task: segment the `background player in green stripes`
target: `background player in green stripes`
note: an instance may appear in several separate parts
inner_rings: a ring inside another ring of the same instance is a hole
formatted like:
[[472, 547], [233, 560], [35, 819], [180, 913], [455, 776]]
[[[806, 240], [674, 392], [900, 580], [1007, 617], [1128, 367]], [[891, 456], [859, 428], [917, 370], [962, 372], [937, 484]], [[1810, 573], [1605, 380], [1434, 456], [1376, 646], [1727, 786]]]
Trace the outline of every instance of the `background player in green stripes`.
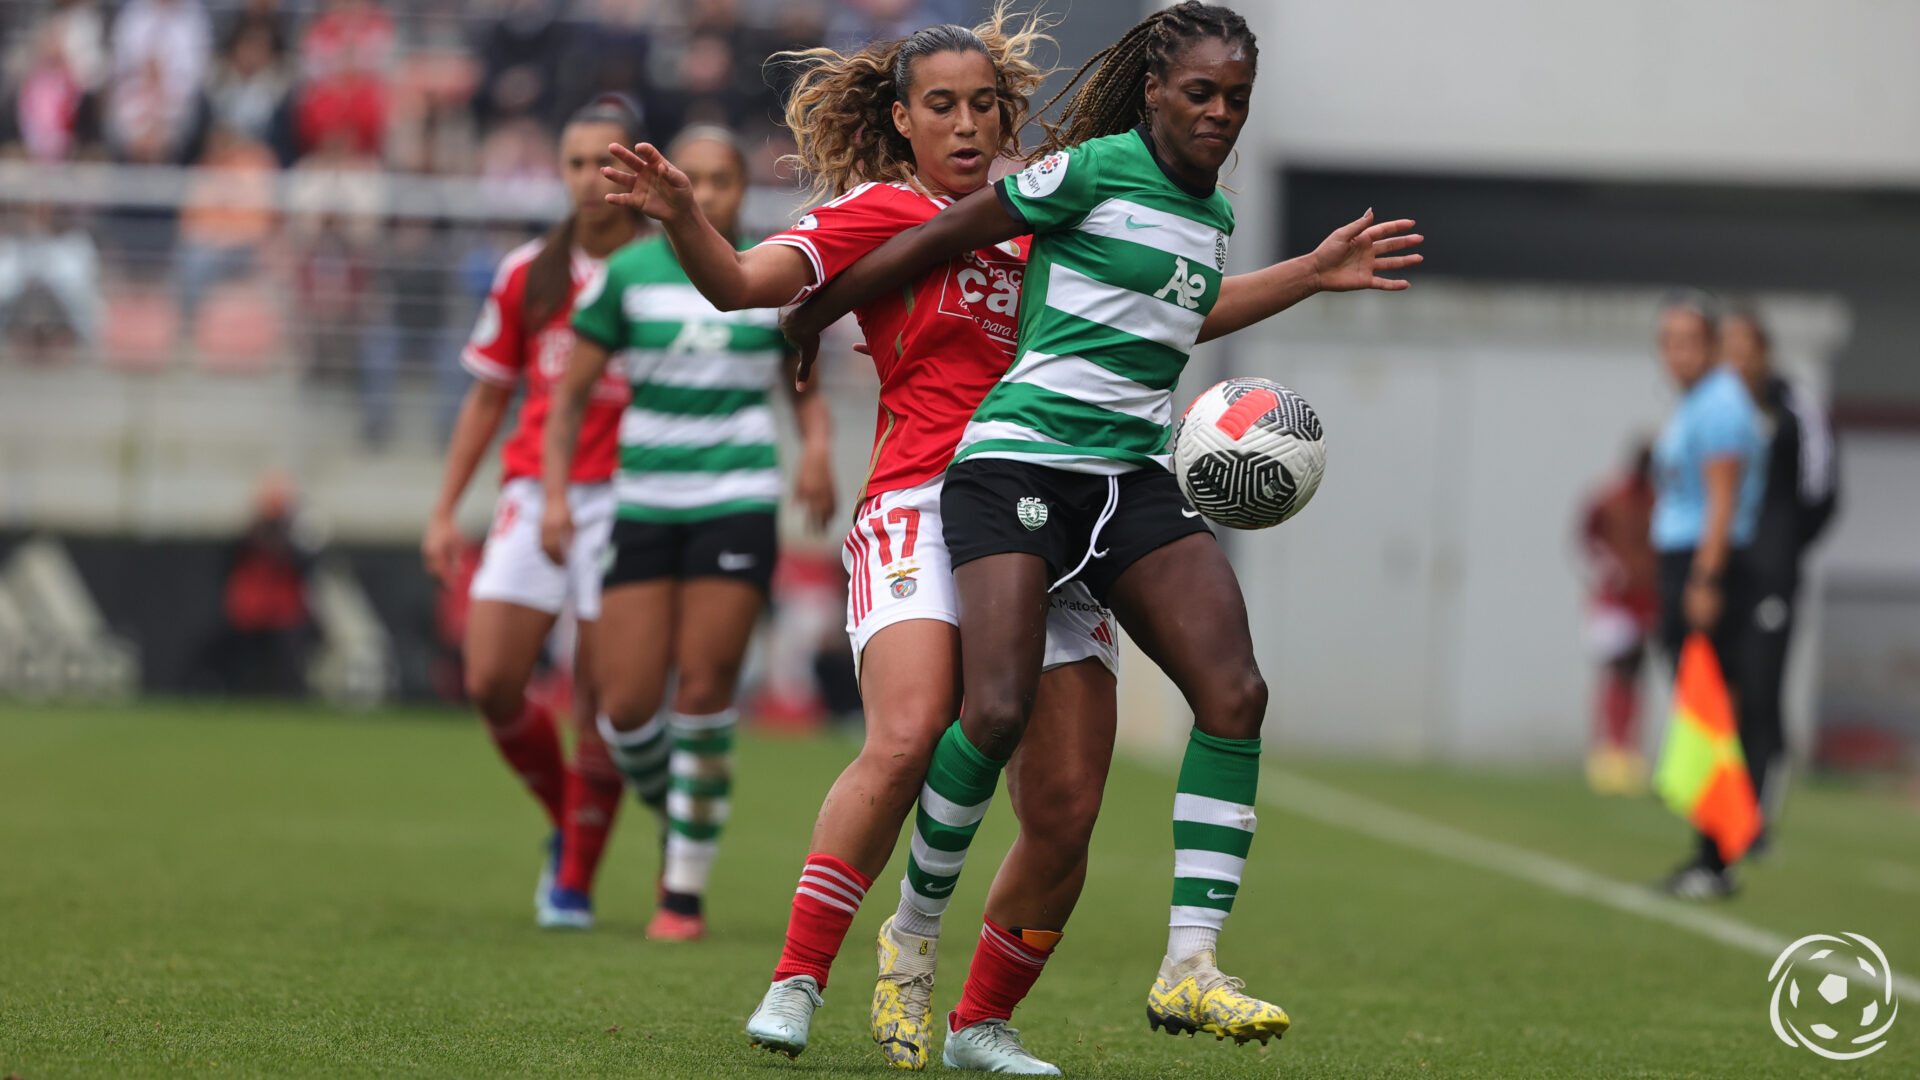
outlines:
[[[887, 242], [793, 315], [788, 331], [803, 342], [864, 298], [955, 254], [1032, 231], [1033, 244], [1020, 310], [1016, 362], [976, 412], [945, 483], [943, 505], [960, 603], [967, 756], [943, 742], [933, 764], [1004, 762], [1022, 738], [1039, 668], [1038, 629], [1050, 590], [1076, 578], [1113, 609], [1130, 635], [1180, 688], [1196, 714], [1174, 803], [1175, 877], [1167, 954], [1148, 997], [1148, 1019], [1157, 1029], [1266, 1040], [1290, 1024], [1284, 1010], [1247, 994], [1215, 964], [1217, 938], [1235, 898], [1254, 829], [1260, 731], [1269, 694], [1255, 664], [1242, 594], [1230, 565], [1164, 465], [1174, 385], [1195, 342], [1249, 325], [1319, 291], [1405, 288], [1376, 272], [1412, 266], [1420, 256], [1391, 254], [1420, 242], [1406, 221], [1371, 226], [1371, 213], [1336, 232], [1311, 254], [1250, 275], [1261, 285], [1218, 304], [1233, 216], [1216, 182], [1248, 115], [1258, 47], [1243, 18], [1225, 8], [1189, 2], [1150, 15], [1099, 57], [1100, 70], [1077, 92], [1036, 163]], [[973, 769], [979, 788], [955, 794], [971, 803], [993, 791], [993, 770]]]
[[[659, 907], [646, 931], [652, 939], [693, 940], [704, 934], [702, 897], [728, 807], [736, 682], [745, 649], [765, 599], [776, 555], [776, 511], [782, 491], [770, 397], [792, 368], [773, 308], [720, 312], [693, 287], [663, 237], [630, 244], [610, 258], [603, 278], [582, 292], [573, 323], [578, 341], [548, 425], [543, 477], [549, 488], [564, 483], [582, 410], [600, 373], [618, 356], [633, 390], [619, 433], [620, 457], [614, 484], [618, 507], [603, 584], [602, 644], [597, 671], [603, 709], [600, 730], [631, 788], [667, 818]], [[671, 147], [708, 219], [733, 238], [746, 185], [745, 160], [729, 131], [698, 125], [685, 131]], [[819, 529], [833, 513], [829, 412], [817, 393], [799, 390], [792, 401], [803, 448], [794, 488], [812, 526]], [[541, 527], [548, 552], [562, 551], [573, 526], [564, 500], [550, 500]], [[669, 675], [675, 678], [672, 705], [662, 712]]]

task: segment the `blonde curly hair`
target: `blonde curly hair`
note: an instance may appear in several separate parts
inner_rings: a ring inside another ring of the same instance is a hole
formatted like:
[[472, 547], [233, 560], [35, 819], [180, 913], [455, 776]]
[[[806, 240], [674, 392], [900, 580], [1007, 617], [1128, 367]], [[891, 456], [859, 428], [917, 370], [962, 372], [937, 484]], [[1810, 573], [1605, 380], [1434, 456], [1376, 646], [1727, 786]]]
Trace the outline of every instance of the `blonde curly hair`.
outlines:
[[1000, 156], [1020, 156], [1019, 132], [1027, 120], [1033, 93], [1052, 70], [1039, 68], [1031, 56], [1041, 43], [1054, 43], [1046, 32], [1054, 23], [1036, 12], [1017, 17], [1002, 0], [983, 23], [972, 29], [950, 24], [925, 28], [904, 39], [874, 43], [848, 56], [824, 47], [777, 54], [776, 59], [802, 66], [786, 106], [786, 123], [796, 139], [797, 152], [780, 159], [810, 176], [814, 201], [833, 199], [863, 182], [905, 182], [913, 176], [916, 167], [910, 145], [894, 126], [891, 109], [911, 85], [913, 62], [946, 51], [976, 52], [988, 57], [995, 67], [1001, 126]]

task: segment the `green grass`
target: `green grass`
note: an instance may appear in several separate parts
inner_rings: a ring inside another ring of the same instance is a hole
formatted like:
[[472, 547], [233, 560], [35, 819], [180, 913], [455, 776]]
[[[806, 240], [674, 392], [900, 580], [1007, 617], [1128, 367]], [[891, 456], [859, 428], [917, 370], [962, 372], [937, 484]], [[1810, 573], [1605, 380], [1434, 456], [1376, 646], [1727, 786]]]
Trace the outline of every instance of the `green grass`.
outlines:
[[[471, 721], [427, 712], [345, 717], [317, 710], [169, 705], [80, 709], [0, 705], [0, 1077], [234, 1076], [887, 1077], [864, 1032], [870, 936], [893, 896], [896, 862], [855, 924], [807, 1053], [796, 1063], [749, 1050], [739, 1029], [778, 953], [788, 899], [820, 795], [853, 746], [843, 739], [742, 741], [735, 813], [715, 879], [709, 942], [677, 947], [643, 940], [657, 855], [638, 814], [613, 844], [599, 890], [601, 928], [589, 935], [540, 934], [529, 917], [540, 824]], [[1920, 1014], [1896, 1022], [1888, 1049], [1859, 1063], [1834, 1064], [1778, 1043], [1766, 1023], [1767, 961], [1669, 926], [1266, 808], [1241, 902], [1224, 942], [1229, 968], [1293, 1012], [1295, 1031], [1266, 1049], [1149, 1034], [1141, 1005], [1161, 949], [1169, 873], [1170, 771], [1122, 761], [1114, 770], [1082, 912], [1017, 1021], [1033, 1047], [1072, 1075], [1114, 1077], [1912, 1077], [1920, 1073]], [[1876, 938], [1902, 972], [1920, 972], [1920, 813], [1888, 796], [1814, 785], [1797, 791], [1778, 852], [1721, 911], [1784, 935], [1851, 930]], [[1680, 829], [1651, 802], [1593, 799], [1571, 773], [1513, 773], [1339, 762], [1284, 763], [1348, 791], [1627, 880], [1651, 879], [1680, 851]], [[992, 812], [956, 901], [936, 1007], [956, 999], [989, 871], [1010, 837], [1004, 802]]]

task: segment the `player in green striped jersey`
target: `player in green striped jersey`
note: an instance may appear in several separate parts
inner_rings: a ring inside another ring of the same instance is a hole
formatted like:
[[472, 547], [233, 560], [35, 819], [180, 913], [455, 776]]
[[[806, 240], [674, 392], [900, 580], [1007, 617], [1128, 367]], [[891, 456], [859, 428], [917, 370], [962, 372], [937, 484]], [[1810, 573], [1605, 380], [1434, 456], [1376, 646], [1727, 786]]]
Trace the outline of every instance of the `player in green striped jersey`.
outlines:
[[[1318, 292], [1406, 287], [1377, 274], [1417, 264], [1410, 220], [1373, 225], [1371, 212], [1335, 233], [1310, 254], [1222, 284], [1233, 215], [1216, 182], [1247, 119], [1257, 60], [1255, 36], [1234, 11], [1191, 1], [1152, 14], [1099, 56], [1100, 68], [1075, 95], [1037, 162], [877, 248], [789, 318], [789, 334], [804, 343], [853, 304], [954, 254], [1032, 232], [1014, 364], [976, 412], [943, 486], [943, 508], [960, 602], [966, 739], [976, 756], [1002, 763], [1022, 738], [1040, 664], [1034, 644], [1048, 591], [1076, 578], [1113, 609], [1130, 635], [1180, 688], [1196, 714], [1174, 802], [1175, 877], [1167, 953], [1147, 1000], [1150, 1024], [1167, 1031], [1265, 1039], [1284, 1032], [1290, 1020], [1279, 1007], [1250, 996], [1215, 964], [1218, 934], [1234, 901], [1252, 838], [1261, 728], [1269, 694], [1254, 659], [1243, 597], [1229, 563], [1165, 467], [1174, 385], [1196, 343], [1250, 325]], [[978, 782], [990, 794], [995, 780], [989, 771]]]
[[[663, 237], [632, 242], [611, 256], [601, 277], [582, 291], [573, 316], [576, 346], [547, 425], [543, 479], [550, 490], [566, 481], [582, 408], [603, 371], [618, 357], [632, 390], [621, 424], [614, 490], [618, 506], [603, 583], [603, 606], [596, 674], [602, 701], [601, 732], [632, 789], [667, 818], [659, 907], [646, 932], [655, 939], [691, 940], [704, 934], [702, 898], [728, 806], [735, 684], [749, 637], [764, 604], [776, 554], [775, 514], [782, 492], [771, 398], [792, 367], [773, 308], [720, 312], [694, 288]], [[723, 235], [734, 235], [746, 184], [745, 159], [725, 129], [700, 126], [684, 131], [670, 151], [692, 181], [693, 196]], [[819, 395], [799, 390], [793, 404], [803, 448], [794, 491], [817, 529], [833, 514], [829, 415]], [[565, 499], [547, 501], [541, 539], [549, 553], [563, 550], [572, 525]], [[672, 703], [665, 702], [669, 674], [676, 678]]]

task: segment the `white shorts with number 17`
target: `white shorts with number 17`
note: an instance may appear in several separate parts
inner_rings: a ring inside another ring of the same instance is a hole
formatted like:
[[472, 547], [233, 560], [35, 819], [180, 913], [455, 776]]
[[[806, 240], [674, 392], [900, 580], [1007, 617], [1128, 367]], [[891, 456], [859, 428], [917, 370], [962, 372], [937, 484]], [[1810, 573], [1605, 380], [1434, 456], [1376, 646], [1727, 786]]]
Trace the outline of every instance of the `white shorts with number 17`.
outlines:
[[[952, 570], [941, 521], [941, 476], [917, 486], [870, 497], [862, 506], [843, 549], [843, 563], [850, 578], [847, 627], [857, 664], [869, 640], [883, 628], [908, 620], [928, 619], [959, 625]], [[1074, 580], [1054, 593], [1048, 619], [1044, 669], [1095, 657], [1117, 676], [1118, 652], [1112, 614], [1094, 601], [1084, 585]]]
[[574, 484], [567, 491], [574, 524], [574, 538], [565, 566], [552, 563], [540, 545], [540, 531], [544, 502], [542, 486], [537, 479], [522, 477], [509, 480], [502, 487], [480, 564], [473, 577], [469, 592], [470, 599], [504, 601], [557, 615], [570, 605], [577, 619], [596, 622], [600, 609], [602, 562], [618, 504], [610, 483]]

